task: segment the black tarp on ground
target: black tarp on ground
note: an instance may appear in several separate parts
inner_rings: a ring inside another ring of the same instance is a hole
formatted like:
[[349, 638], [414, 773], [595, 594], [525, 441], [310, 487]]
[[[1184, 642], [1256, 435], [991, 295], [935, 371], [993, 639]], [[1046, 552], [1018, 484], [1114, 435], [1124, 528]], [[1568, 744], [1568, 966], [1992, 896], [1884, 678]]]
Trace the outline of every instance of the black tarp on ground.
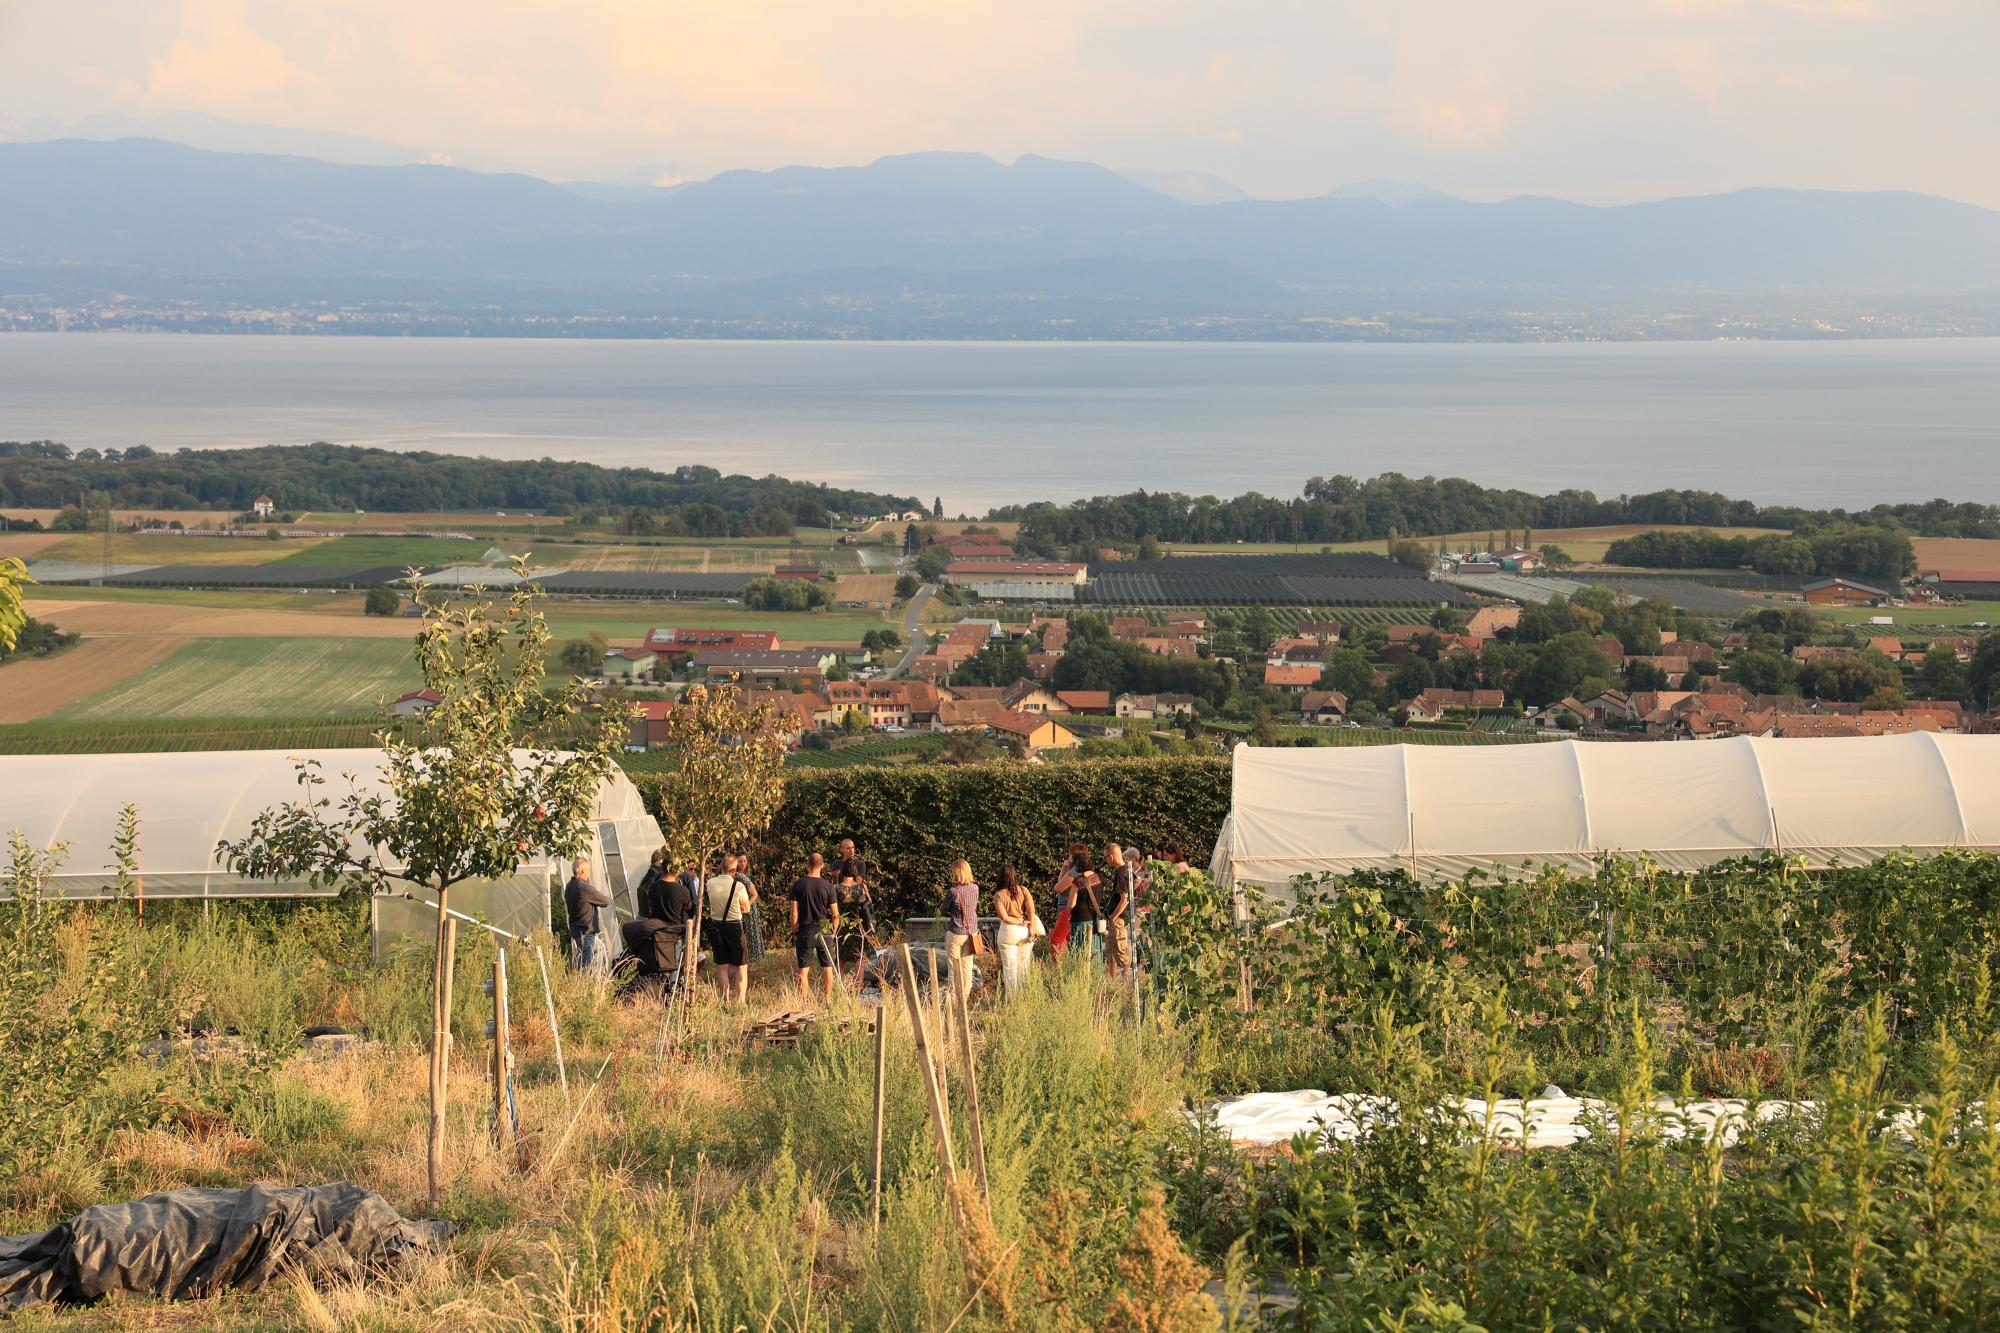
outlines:
[[178, 1300], [202, 1298], [228, 1287], [252, 1289], [295, 1267], [311, 1275], [353, 1276], [384, 1270], [409, 1255], [439, 1245], [455, 1230], [449, 1221], [408, 1221], [378, 1195], [345, 1181], [311, 1187], [192, 1188], [150, 1195], [127, 1203], [94, 1206], [43, 1233], [0, 1238], [0, 1313], [45, 1303], [88, 1304], [114, 1292]]

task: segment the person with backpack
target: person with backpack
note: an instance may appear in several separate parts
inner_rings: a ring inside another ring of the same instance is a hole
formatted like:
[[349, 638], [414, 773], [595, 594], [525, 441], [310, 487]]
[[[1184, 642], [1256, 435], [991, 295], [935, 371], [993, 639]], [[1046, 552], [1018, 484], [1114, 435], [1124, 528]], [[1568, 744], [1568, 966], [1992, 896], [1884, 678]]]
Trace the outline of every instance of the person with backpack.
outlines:
[[878, 932], [870, 888], [863, 864], [856, 852], [856, 845], [850, 837], [842, 840], [838, 846], [839, 858], [831, 878], [839, 890], [841, 903], [853, 907], [853, 916], [858, 920], [865, 940], [872, 940]]
[[748, 972], [744, 920], [756, 902], [756, 889], [738, 872], [736, 856], [724, 852], [719, 857], [716, 873], [705, 882], [701, 906], [705, 929], [716, 968], [718, 992], [723, 1003], [747, 1003]]
[[807, 996], [811, 995], [810, 972], [815, 965], [821, 970], [821, 1000], [830, 1005], [837, 963], [834, 948], [827, 930], [838, 931], [839, 905], [835, 888], [824, 878], [825, 860], [819, 852], [810, 855], [806, 872], [793, 885], [790, 892], [790, 922], [793, 934], [800, 991]]
[[1077, 844], [1072, 846], [1068, 860], [1058, 878], [1055, 891], [1060, 910], [1067, 918], [1068, 932], [1067, 949], [1076, 951], [1089, 963], [1093, 963], [1102, 947], [1100, 924], [1103, 915], [1097, 892], [1101, 879], [1092, 867], [1088, 846]]

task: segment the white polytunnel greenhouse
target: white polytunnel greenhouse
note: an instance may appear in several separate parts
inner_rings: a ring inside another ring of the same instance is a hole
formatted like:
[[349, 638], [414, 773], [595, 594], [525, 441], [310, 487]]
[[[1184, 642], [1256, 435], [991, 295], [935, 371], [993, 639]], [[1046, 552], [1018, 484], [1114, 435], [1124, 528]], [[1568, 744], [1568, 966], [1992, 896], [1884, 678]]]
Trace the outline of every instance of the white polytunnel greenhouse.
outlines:
[[[47, 891], [55, 896], [90, 900], [114, 895], [118, 875], [113, 847], [125, 805], [137, 810], [139, 892], [147, 899], [213, 900], [331, 896], [335, 890], [300, 882], [249, 879], [234, 874], [216, 860], [218, 842], [243, 837], [261, 811], [300, 798], [296, 776], [299, 760], [316, 760], [328, 782], [319, 792], [336, 798], [348, 790], [348, 773], [362, 792], [381, 791], [383, 751], [366, 749], [218, 751], [143, 754], [0, 756], [0, 838], [17, 830], [35, 848], [68, 844]], [[636, 888], [663, 835], [635, 787], [620, 770], [603, 780], [591, 816], [591, 852], [598, 881], [612, 890], [615, 916], [635, 916]], [[556, 893], [568, 876], [568, 865], [536, 853], [505, 880], [468, 882], [451, 889], [450, 907], [518, 936], [549, 925]], [[377, 895], [371, 906], [376, 953], [400, 937], [428, 938], [434, 930], [435, 902], [420, 893]], [[519, 751], [516, 762], [530, 763], [530, 752]]]
[[1648, 856], [1663, 868], [1687, 870], [1770, 850], [1801, 858], [1814, 867], [1866, 862], [1899, 850], [2000, 849], [2000, 736], [1912, 733], [1885, 737], [1806, 739], [1734, 738], [1712, 741], [1636, 743], [1569, 741], [1506, 745], [1259, 748], [1239, 744], [1234, 753], [1231, 808], [1216, 846], [1211, 868], [1220, 883], [1282, 891], [1297, 877], [1401, 867], [1423, 877], [1460, 877], [1471, 871], [1558, 865], [1587, 873], [1601, 856]]

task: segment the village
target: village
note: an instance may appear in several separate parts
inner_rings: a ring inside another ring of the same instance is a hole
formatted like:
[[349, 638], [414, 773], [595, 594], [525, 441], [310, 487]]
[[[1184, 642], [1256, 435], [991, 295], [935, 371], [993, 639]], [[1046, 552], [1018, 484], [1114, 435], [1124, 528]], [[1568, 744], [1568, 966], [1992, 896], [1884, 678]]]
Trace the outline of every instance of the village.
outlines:
[[[731, 681], [768, 708], [795, 747], [830, 749], [861, 735], [973, 733], [1013, 756], [1039, 759], [1111, 739], [1356, 743], [1366, 739], [1521, 741], [1557, 736], [1634, 741], [1861, 736], [1985, 730], [1992, 722], [1964, 701], [1979, 635], [1887, 633], [1881, 625], [1845, 626], [1814, 615], [1822, 607], [1883, 607], [1907, 594], [1842, 577], [1803, 581], [1796, 597], [1723, 618], [1687, 614], [1662, 597], [1623, 598], [1576, 581], [1545, 601], [1440, 600], [1435, 611], [1336, 607], [1290, 620], [1279, 607], [1137, 608], [1076, 604], [1091, 568], [1080, 562], [1027, 560], [996, 534], [976, 531], [912, 540], [917, 564], [938, 572], [937, 591], [974, 614], [919, 629], [912, 644], [886, 629], [851, 650], [789, 642], [779, 630], [654, 628], [640, 642], [605, 646], [594, 674], [635, 709], [629, 749], [642, 753], [665, 745], [674, 693], [691, 681]], [[1453, 575], [1534, 574], [1544, 559], [1536, 550], [1508, 548], [1438, 561], [1443, 580], [1393, 579], [1399, 587], [1453, 592]], [[1950, 569], [1914, 579], [1909, 601], [1930, 605], [1967, 575]], [[1088, 667], [1064, 666], [1080, 641], [1093, 649]], [[1260, 557], [1222, 557], [1251, 577]], [[427, 701], [413, 694], [397, 702], [399, 712], [422, 708]], [[1161, 563], [1193, 568], [1191, 557]]]

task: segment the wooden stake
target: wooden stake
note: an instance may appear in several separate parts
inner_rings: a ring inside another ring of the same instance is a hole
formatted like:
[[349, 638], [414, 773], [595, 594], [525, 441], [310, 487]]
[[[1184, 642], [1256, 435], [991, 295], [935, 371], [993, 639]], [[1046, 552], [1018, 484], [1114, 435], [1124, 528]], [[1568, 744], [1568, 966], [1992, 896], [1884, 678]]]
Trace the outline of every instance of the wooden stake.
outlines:
[[[927, 961], [929, 973], [929, 990], [926, 1002], [934, 1026], [933, 1030], [942, 1041], [945, 1013], [941, 997], [936, 948], [932, 947], [927, 950]], [[937, 1058], [934, 1062], [934, 1073], [941, 1097], [947, 1129], [949, 1125], [948, 1074], [945, 1060]]]
[[874, 1059], [873, 1116], [872, 1120], [871, 1229], [879, 1234], [881, 1210], [885, 1108], [886, 1031], [892, 1010], [885, 994], [876, 1016], [873, 1053]]
[[427, 1168], [430, 1210], [435, 1213], [440, 1205], [445, 1172], [445, 1118], [448, 1095], [448, 1073], [451, 1043], [450, 1022], [457, 922], [449, 914], [447, 905], [448, 889], [440, 889], [437, 903], [437, 950], [434, 962], [433, 1024], [431, 1048], [430, 1112], [427, 1150]]
[[505, 948], [496, 949], [493, 975], [494, 1027], [493, 1077], [496, 1142], [503, 1157], [511, 1156], [515, 1146], [515, 1135], [508, 1087], [511, 1059], [509, 1047], [509, 1010], [508, 1005]]
[[960, 1207], [957, 1191], [957, 1170], [938, 1065], [933, 1053], [933, 1044], [926, 1029], [925, 1008], [916, 994], [914, 964], [907, 943], [899, 945], [904, 994], [912, 1022], [919, 1067], [931, 1115], [947, 1197], [952, 1201], [954, 1217], [958, 1218]]
[[966, 994], [959, 982], [959, 972], [954, 968], [952, 994], [962, 1057], [962, 1070], [965, 1083], [964, 1089], [976, 1182], [983, 1202], [990, 1200], [979, 1099], [976, 1081], [975, 1060]]

